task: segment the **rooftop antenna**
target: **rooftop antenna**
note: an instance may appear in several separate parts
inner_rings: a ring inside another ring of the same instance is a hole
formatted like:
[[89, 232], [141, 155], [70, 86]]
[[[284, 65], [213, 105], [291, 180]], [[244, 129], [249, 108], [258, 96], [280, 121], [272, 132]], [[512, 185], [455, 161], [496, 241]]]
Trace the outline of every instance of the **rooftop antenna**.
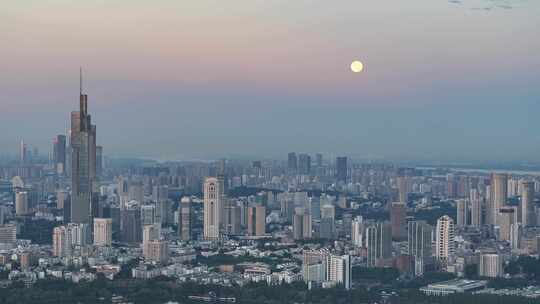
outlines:
[[80, 95], [82, 95], [82, 82], [83, 84], [82, 75], [82, 67], [80, 67]]

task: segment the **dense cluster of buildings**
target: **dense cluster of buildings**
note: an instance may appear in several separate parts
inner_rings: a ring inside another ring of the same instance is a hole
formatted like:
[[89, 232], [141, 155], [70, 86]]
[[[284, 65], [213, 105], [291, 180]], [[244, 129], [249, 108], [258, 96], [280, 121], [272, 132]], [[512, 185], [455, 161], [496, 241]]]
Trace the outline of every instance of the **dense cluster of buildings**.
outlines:
[[[228, 284], [255, 281], [287, 283], [303, 280], [312, 287], [353, 286], [353, 267], [393, 267], [409, 277], [420, 276], [432, 271], [442, 271], [464, 276], [467, 266], [476, 264], [479, 277], [494, 278], [504, 275], [504, 264], [520, 255], [535, 255], [539, 253], [540, 215], [535, 199], [540, 187], [540, 178], [525, 174], [469, 172], [434, 168], [402, 168], [387, 164], [360, 164], [342, 156], [328, 161], [322, 154], [289, 153], [286, 160], [228, 161], [146, 163], [142, 162], [118, 164], [103, 157], [103, 148], [97, 145], [97, 127], [92, 124], [86, 95], [80, 92], [80, 110], [72, 113], [69, 135], [56, 135], [49, 159], [41, 159], [37, 152], [30, 157], [25, 143], [21, 143], [19, 160], [0, 164], [0, 265], [15, 279], [31, 282], [50, 276], [75, 280], [94, 279], [97, 272], [114, 279], [124, 267], [131, 267], [129, 275], [135, 278], [148, 279], [163, 275], [183, 280]], [[42, 222], [54, 223], [49, 242], [31, 243], [27, 227]], [[259, 263], [240, 268], [235, 263], [247, 257]]]

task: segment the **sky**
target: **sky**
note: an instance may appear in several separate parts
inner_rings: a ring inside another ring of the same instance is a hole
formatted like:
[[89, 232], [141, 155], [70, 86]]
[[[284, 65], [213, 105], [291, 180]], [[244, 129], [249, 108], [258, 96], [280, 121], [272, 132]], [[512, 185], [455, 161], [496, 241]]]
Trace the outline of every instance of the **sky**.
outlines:
[[[132, 156], [176, 160], [248, 157], [285, 158], [288, 151], [341, 155], [374, 160], [540, 161], [540, 2], [531, 0], [417, 0], [401, 1], [379, 0], [236, 0], [232, 1], [132, 0], [71, 1], [63, 0], [22, 0], [3, 3], [0, 14], [0, 152], [15, 153], [21, 138], [47, 152], [55, 135], [68, 132], [70, 111], [77, 110], [79, 89], [79, 66], [84, 68], [84, 90], [89, 96], [89, 110], [98, 130], [98, 142], [109, 156]], [[362, 73], [352, 73], [349, 66], [353, 60], [363, 61], [365, 68]]]

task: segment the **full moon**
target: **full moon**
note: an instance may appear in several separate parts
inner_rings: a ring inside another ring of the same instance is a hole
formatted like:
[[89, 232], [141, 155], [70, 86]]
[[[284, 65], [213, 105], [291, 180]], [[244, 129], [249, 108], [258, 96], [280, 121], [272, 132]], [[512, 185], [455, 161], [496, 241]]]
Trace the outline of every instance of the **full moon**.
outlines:
[[358, 61], [353, 61], [350, 67], [352, 72], [357, 73], [362, 72], [362, 71], [364, 68], [364, 66], [362, 62]]

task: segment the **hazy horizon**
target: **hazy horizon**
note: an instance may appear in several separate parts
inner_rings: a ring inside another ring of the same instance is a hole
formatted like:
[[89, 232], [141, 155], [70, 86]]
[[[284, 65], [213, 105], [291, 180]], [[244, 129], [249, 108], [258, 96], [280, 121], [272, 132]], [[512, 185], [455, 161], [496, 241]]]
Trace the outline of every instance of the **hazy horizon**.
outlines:
[[[55, 135], [68, 132], [70, 112], [78, 109], [79, 65], [85, 70], [84, 90], [89, 96], [89, 110], [97, 127], [98, 144], [103, 145], [106, 155], [145, 157], [160, 159], [207, 159], [234, 156], [255, 156], [284, 159], [290, 151], [391, 160], [540, 161], [540, 121], [535, 114], [540, 113], [540, 3], [532, 1], [462, 1], [456, 4], [441, 0], [391, 1], [261, 1], [236, 1], [224, 7], [215, 1], [157, 1], [147, 5], [142, 1], [20, 1], [2, 5], [0, 33], [5, 43], [1, 57], [0, 93], [0, 153], [16, 153], [20, 139], [47, 152]], [[365, 71], [354, 75], [349, 68], [351, 61], [358, 59], [365, 63]]]

